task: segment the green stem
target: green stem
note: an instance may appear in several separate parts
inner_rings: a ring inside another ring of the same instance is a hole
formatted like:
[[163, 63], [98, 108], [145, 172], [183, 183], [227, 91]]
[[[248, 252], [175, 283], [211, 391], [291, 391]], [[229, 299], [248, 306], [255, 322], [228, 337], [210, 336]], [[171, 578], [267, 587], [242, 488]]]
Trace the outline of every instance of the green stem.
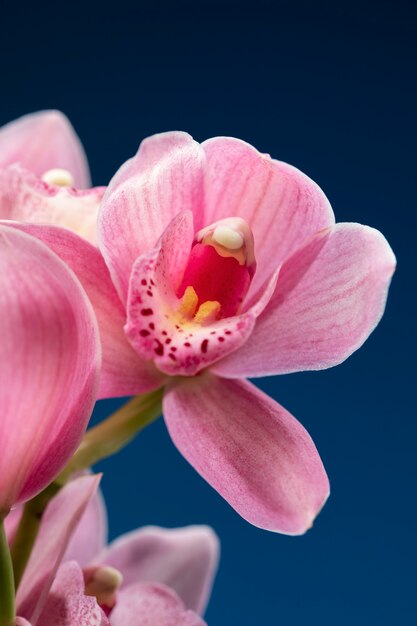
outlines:
[[7, 539], [4, 527], [4, 520], [0, 520], [0, 626], [12, 626], [15, 622], [15, 590], [13, 570], [11, 557]]
[[145, 427], [161, 415], [163, 390], [159, 389], [156, 391], [135, 397], [128, 402], [104, 421], [87, 431], [78, 449], [60, 475], [56, 478], [55, 483], [64, 485], [73, 473], [90, 467], [99, 461], [116, 453], [128, 443]]
[[15, 585], [17, 590], [20, 583], [36, 539], [44, 512], [49, 502], [53, 497], [59, 491], [60, 487], [53, 482], [43, 491], [24, 505], [22, 516], [19, 522], [18, 528], [12, 544], [11, 553], [14, 572]]

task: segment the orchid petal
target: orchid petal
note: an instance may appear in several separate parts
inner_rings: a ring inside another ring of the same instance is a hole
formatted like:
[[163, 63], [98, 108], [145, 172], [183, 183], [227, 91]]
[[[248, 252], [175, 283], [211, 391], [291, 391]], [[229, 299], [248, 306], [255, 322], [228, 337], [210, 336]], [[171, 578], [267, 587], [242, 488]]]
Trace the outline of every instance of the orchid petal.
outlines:
[[100, 398], [132, 395], [156, 389], [162, 384], [164, 377], [152, 363], [140, 359], [126, 338], [123, 329], [126, 319], [126, 314], [111, 282], [108, 270], [100, 253], [96, 248], [70, 231], [58, 227], [12, 223], [13, 227], [24, 231], [46, 243], [72, 270], [78, 277], [93, 306], [98, 322], [103, 352], [100, 385], [98, 396]]
[[139, 582], [151, 582], [162, 583], [173, 589], [180, 596], [187, 607], [200, 614], [205, 611], [219, 560], [219, 541], [213, 530], [205, 526], [191, 526], [178, 529], [165, 529], [154, 527], [146, 527], [122, 536], [115, 541], [96, 558], [94, 564], [112, 566], [123, 573], [123, 587]]
[[95, 318], [87, 297], [73, 274], [61, 260], [40, 241], [16, 229], [0, 225], [0, 272], [2, 284], [0, 311], [3, 326], [0, 347], [0, 404], [2, 408], [0, 427], [0, 511], [8, 511], [13, 504], [30, 498], [51, 482], [78, 446], [86, 427], [96, 398], [100, 361], [99, 339]]
[[88, 565], [105, 546], [107, 538], [107, 514], [104, 500], [101, 491], [97, 490], [89, 502], [71, 538], [63, 559], [65, 561], [76, 561], [82, 567]]
[[138, 256], [143, 254], [155, 246], [164, 229], [177, 213], [186, 209], [193, 209], [196, 228], [202, 227], [204, 182], [204, 154], [198, 143], [185, 133], [167, 133], [151, 137], [143, 141], [136, 156], [125, 165], [110, 183], [99, 213], [99, 244], [117, 290], [123, 302], [126, 300], [131, 269]]
[[40, 177], [48, 170], [56, 168], [62, 168], [67, 170], [71, 173], [78, 188], [87, 188], [90, 184], [89, 170], [85, 154], [79, 139], [66, 116], [58, 111], [51, 110], [39, 112], [24, 116], [0, 128], [0, 169], [14, 163], [19, 163], [25, 168], [33, 172]]
[[71, 187], [61, 187], [49, 185], [41, 180], [33, 173], [23, 169], [16, 164], [0, 171], [0, 213], [1, 219], [13, 220], [32, 223], [48, 223], [66, 227], [95, 244], [97, 237], [97, 229], [96, 224], [99, 205], [105, 191], [105, 187], [100, 187], [79, 191]]
[[213, 368], [217, 374], [229, 377], [259, 376], [328, 368], [341, 363], [362, 345], [381, 319], [385, 306], [390, 280], [395, 268], [395, 257], [387, 242], [380, 232], [367, 226], [340, 223], [331, 229], [319, 233], [297, 252], [283, 265], [274, 295], [261, 315], [251, 336], [244, 346]]
[[174, 382], [165, 393], [163, 405], [165, 419], [170, 434], [177, 448], [191, 464], [229, 503], [246, 520], [258, 527], [287, 534], [301, 534], [309, 528], [328, 496], [329, 490], [328, 479], [317, 451], [308, 433], [294, 417], [280, 405], [249, 382], [220, 379], [210, 374]]
[[109, 621], [97, 603], [96, 598], [84, 595], [84, 583], [82, 571], [76, 562], [69, 562], [62, 565], [59, 569], [46, 602], [44, 609], [38, 621], [38, 626], [110, 626]]
[[183, 603], [175, 593], [167, 587], [159, 584], [143, 583], [130, 586], [120, 592], [116, 606], [111, 615], [111, 626], [157, 626], [205, 626], [205, 622], [197, 615], [184, 607]]
[[35, 625], [45, 603], [51, 585], [72, 535], [96, 490], [101, 476], [88, 475], [76, 479], [66, 485], [51, 501], [45, 511], [36, 541], [17, 593], [16, 602], [18, 614], [28, 619]]
[[191, 212], [185, 211], [176, 216], [168, 226], [160, 240], [159, 247], [140, 257], [134, 265], [131, 276], [125, 332], [135, 350], [145, 359], [153, 359], [158, 368], [163, 372], [170, 375], [193, 375], [239, 347], [246, 341], [253, 329], [257, 317], [267, 304], [274, 290], [277, 274], [264, 286], [263, 293], [253, 306], [239, 315], [229, 317], [204, 325], [190, 321], [184, 323], [179, 312], [180, 302], [175, 293], [187, 262], [193, 239], [193, 225]]
[[257, 270], [252, 283], [251, 293], [256, 292], [266, 277], [271, 275], [281, 263], [299, 247], [308, 238], [316, 232], [334, 224], [334, 215], [328, 200], [322, 190], [307, 176], [292, 166], [272, 159], [241, 140], [225, 137], [217, 137], [205, 141], [202, 145], [207, 157], [206, 191], [205, 195], [206, 211], [206, 221], [210, 223], [232, 215], [244, 218], [251, 228], [254, 236]]

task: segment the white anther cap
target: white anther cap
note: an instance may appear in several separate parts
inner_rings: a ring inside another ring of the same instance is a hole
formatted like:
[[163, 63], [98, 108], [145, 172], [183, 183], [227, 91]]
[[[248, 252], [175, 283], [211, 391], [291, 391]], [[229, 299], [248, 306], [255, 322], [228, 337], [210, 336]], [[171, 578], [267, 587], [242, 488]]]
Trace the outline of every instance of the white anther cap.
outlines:
[[64, 169], [58, 168], [54, 168], [56, 169], [51, 169], [45, 172], [42, 177], [42, 180], [48, 184], [63, 187], [70, 187], [74, 186], [74, 179], [71, 173]]
[[224, 225], [218, 225], [214, 230], [212, 236], [213, 240], [220, 245], [230, 250], [237, 250], [241, 248], [244, 243], [244, 239], [240, 233], [228, 226]]

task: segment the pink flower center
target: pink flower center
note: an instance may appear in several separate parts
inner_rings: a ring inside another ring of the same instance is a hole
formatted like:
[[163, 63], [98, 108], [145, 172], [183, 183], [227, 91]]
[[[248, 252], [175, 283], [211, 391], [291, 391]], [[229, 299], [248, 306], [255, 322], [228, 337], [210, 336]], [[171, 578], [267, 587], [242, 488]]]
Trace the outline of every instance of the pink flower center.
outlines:
[[253, 233], [247, 223], [242, 218], [228, 218], [215, 223], [199, 231], [189, 247], [192, 236], [190, 215], [185, 212], [174, 219], [162, 239], [157, 253], [139, 258], [131, 276], [127, 322], [125, 326], [125, 332], [135, 350], [144, 358], [153, 360], [159, 369], [169, 375], [192, 376], [237, 348], [251, 332], [255, 319], [253, 311], [241, 311], [255, 271], [255, 264]]
[[247, 293], [255, 270], [254, 245], [252, 232], [246, 222], [240, 218], [227, 218], [205, 228], [197, 233], [182, 280], [175, 293], [181, 301], [179, 312], [187, 319], [192, 320], [196, 323], [205, 324], [234, 315], [238, 312]]

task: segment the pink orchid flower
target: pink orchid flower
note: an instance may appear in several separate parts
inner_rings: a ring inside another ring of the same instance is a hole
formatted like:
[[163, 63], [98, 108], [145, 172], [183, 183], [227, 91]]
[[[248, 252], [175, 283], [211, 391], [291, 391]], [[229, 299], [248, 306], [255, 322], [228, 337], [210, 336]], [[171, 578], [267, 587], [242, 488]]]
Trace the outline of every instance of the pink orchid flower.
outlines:
[[336, 224], [330, 203], [317, 185], [294, 167], [272, 159], [239, 139], [213, 138], [200, 145], [184, 132], [159, 134], [144, 141], [135, 157], [126, 163], [113, 178], [102, 201], [98, 220], [99, 250], [70, 232], [50, 226], [18, 226], [43, 239], [79, 277], [94, 306], [98, 318], [103, 346], [103, 370], [99, 397], [137, 394], [165, 385], [163, 407], [165, 420], [174, 443], [189, 462], [244, 518], [256, 526], [289, 534], [305, 533], [329, 495], [329, 483], [319, 455], [308, 433], [288, 411], [243, 378], [326, 368], [337, 365], [362, 345], [382, 316], [396, 258], [380, 232], [358, 224]]
[[90, 184], [90, 175], [87, 160], [81, 143], [67, 117], [61, 112], [54, 110], [46, 110], [24, 116], [0, 128], [0, 169], [4, 169], [10, 165], [18, 163], [26, 169], [41, 177], [49, 170], [54, 169], [66, 170], [71, 173], [75, 185], [80, 188], [87, 188]]
[[0, 317], [2, 321], [2, 340], [0, 344], [0, 403], [1, 409], [0, 432], [0, 518], [4, 517], [15, 503], [29, 499], [49, 484], [75, 451], [85, 431], [96, 398], [100, 366], [100, 346], [96, 319], [90, 303], [74, 274], [47, 246], [37, 239], [8, 226], [0, 225], [0, 272], [1, 280]]
[[[106, 547], [106, 516], [102, 498], [96, 492], [99, 476], [84, 476], [69, 483], [51, 502], [46, 509], [36, 543], [17, 594], [17, 607], [21, 625], [28, 622], [33, 626], [76, 626], [86, 623], [116, 626], [135, 626], [139, 623], [166, 626], [197, 626], [205, 624], [199, 616], [205, 609], [217, 567], [219, 550], [217, 537], [209, 527], [200, 526], [167, 530], [149, 527], [125, 535]], [[8, 517], [7, 532], [11, 542], [22, 511], [18, 508]]]
[[[70, 482], [54, 497], [46, 508], [36, 542], [17, 593], [16, 602], [17, 611], [19, 616], [16, 621], [16, 626], [107, 626], [108, 622], [95, 597], [86, 596], [82, 571], [76, 562], [68, 562], [61, 566], [61, 562], [64, 556], [71, 538], [91, 507], [90, 503], [95, 501], [94, 496], [101, 476], [83, 476]], [[6, 519], [6, 533], [11, 544], [22, 512], [22, 507], [16, 507]]]
[[98, 605], [96, 599], [85, 594], [83, 574], [76, 562], [67, 562], [61, 566], [54, 581], [40, 617], [36, 622], [31, 622], [21, 617], [16, 618], [16, 626], [197, 626], [206, 626], [206, 622], [194, 612], [187, 609], [177, 594], [167, 587], [159, 584], [144, 583], [133, 588], [129, 588], [124, 592], [121, 600], [109, 618]]
[[73, 230], [93, 243], [96, 243], [96, 226], [98, 208], [105, 190], [104, 186], [88, 189], [90, 185], [89, 169], [83, 148], [68, 119], [59, 111], [43, 111], [25, 116], [0, 128], [0, 218], [32, 223], [54, 223]]

